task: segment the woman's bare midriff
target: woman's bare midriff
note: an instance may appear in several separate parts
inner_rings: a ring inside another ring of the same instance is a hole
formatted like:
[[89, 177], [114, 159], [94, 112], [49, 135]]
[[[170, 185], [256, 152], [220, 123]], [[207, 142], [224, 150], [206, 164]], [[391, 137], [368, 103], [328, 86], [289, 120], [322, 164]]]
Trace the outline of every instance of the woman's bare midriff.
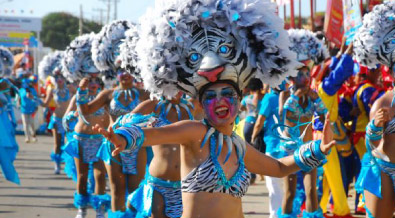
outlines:
[[206, 192], [192, 193], [186, 193], [182, 192], [183, 208], [183, 213], [182, 218], [231, 218], [244, 218], [242, 207], [241, 198], [237, 198], [232, 196], [228, 194], [220, 193], [210, 193]]
[[92, 124], [92, 125], [87, 125], [83, 122], [81, 118], [79, 118], [78, 122], [75, 128], [75, 131], [78, 133], [91, 134], [98, 134], [92, 130], [92, 126], [94, 124], [98, 124], [102, 126], [108, 126], [109, 124], [109, 118], [108, 113], [104, 113], [103, 115], [98, 116], [92, 115], [84, 116], [87, 121]]
[[151, 146], [155, 156], [150, 164], [149, 172], [153, 176], [164, 180], [175, 181], [180, 181], [180, 145], [160, 145], [156, 146]]
[[53, 114], [55, 114], [53, 115], [59, 118], [63, 118], [64, 115], [68, 107], [70, 101], [66, 101], [68, 102], [62, 102], [58, 103], [55, 110]]

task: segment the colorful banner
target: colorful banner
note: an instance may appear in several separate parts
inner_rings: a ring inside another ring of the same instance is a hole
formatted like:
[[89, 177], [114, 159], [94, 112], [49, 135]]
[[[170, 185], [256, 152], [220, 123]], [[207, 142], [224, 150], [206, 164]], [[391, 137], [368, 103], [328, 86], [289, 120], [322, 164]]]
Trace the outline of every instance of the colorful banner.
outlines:
[[25, 47], [26, 42], [28, 42], [28, 46], [31, 47], [36, 47], [38, 46], [38, 42], [36, 38], [31, 34], [33, 33], [27, 33], [9, 32], [0, 32], [0, 44], [1, 46], [10, 47]]
[[347, 39], [346, 41], [346, 45], [350, 44], [354, 38], [354, 36], [358, 28], [362, 26], [362, 18], [360, 4], [359, 0], [342, 0], [343, 2], [343, 17], [344, 35]]
[[327, 3], [327, 7], [325, 17], [324, 31], [326, 35], [326, 37], [329, 41], [334, 43], [337, 47], [340, 47], [342, 41], [343, 33], [343, 13], [342, 0], [328, 0]]

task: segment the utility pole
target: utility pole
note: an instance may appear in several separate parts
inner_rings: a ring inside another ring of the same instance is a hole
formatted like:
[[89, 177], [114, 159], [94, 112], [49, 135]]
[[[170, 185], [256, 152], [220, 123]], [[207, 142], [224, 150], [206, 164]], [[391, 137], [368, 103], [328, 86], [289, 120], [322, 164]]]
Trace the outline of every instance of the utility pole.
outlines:
[[103, 21], [104, 23], [104, 18], [103, 14], [105, 10], [106, 9], [99, 8], [95, 8], [92, 10], [97, 11], [98, 11], [100, 15], [100, 24], [103, 25], [104, 24]]
[[107, 25], [110, 21], [110, 17], [111, 7], [111, 1], [113, 0], [99, 0], [99, 1], [107, 3], [107, 19], [106, 17], [107, 21]]
[[117, 3], [121, 0], [113, 0], [114, 2], [114, 20], [117, 20]]
[[79, 25], [79, 36], [81, 36], [83, 32], [83, 13], [82, 4], [80, 4], [80, 10]]

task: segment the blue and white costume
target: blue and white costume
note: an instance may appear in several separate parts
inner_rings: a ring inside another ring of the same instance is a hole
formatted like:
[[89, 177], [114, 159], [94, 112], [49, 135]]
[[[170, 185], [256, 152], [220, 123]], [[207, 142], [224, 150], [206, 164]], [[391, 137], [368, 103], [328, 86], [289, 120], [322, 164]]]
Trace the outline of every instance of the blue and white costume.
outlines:
[[[373, 69], [375, 68], [377, 64], [382, 64], [390, 68], [394, 68], [395, 58], [395, 38], [394, 34], [395, 30], [395, 1], [385, 1], [384, 3], [374, 7], [372, 11], [364, 16], [363, 21], [363, 25], [358, 30], [354, 39], [354, 50], [357, 61], [361, 64]], [[383, 135], [395, 134], [395, 121], [393, 117], [384, 128], [375, 126], [373, 118], [366, 127], [366, 145], [367, 151], [362, 160], [361, 172], [355, 185], [356, 190], [361, 193], [365, 190], [382, 199], [381, 186], [381, 173], [387, 174], [393, 183], [393, 188], [395, 191], [395, 163], [389, 161], [388, 156], [377, 150], [373, 143], [382, 140]], [[366, 210], [369, 217], [373, 217], [373, 215], [366, 206]], [[395, 97], [390, 106], [392, 111], [394, 105]], [[377, 204], [375, 208], [381, 208]]]
[[[149, 171], [146, 172], [145, 180], [140, 184], [139, 188], [128, 197], [128, 200], [132, 206], [138, 211], [138, 217], [150, 217], [152, 208], [153, 196], [154, 191], [156, 191], [162, 195], [165, 203], [165, 213], [167, 217], [174, 218], [181, 217], [183, 209], [181, 197], [181, 181], [170, 181], [155, 177], [149, 174]], [[193, 116], [191, 110], [194, 106], [184, 98], [182, 98], [179, 104], [173, 104], [167, 100], [163, 100], [159, 101], [155, 109], [158, 113], [144, 116], [137, 114], [131, 114], [131, 119], [150, 122], [152, 127], [159, 127], [168, 125], [172, 123], [166, 118], [171, 108], [175, 108], [178, 116], [178, 120], [181, 120], [181, 108], [185, 109], [188, 114], [190, 120], [193, 120]], [[134, 123], [127, 120], [129, 118], [124, 118], [123, 123], [130, 125]], [[125, 126], [124, 124], [119, 126]]]
[[[289, 50], [289, 42], [286, 32], [282, 28], [283, 24], [275, 14], [275, 5], [267, 1], [242, 0], [238, 1], [224, 0], [209, 0], [205, 1], [185, 0], [164, 1], [158, 1], [154, 9], [148, 11], [141, 21], [140, 43], [137, 43], [138, 64], [145, 87], [154, 96], [165, 96], [171, 98], [177, 95], [181, 91], [192, 97], [199, 97], [212, 83], [226, 83], [232, 85], [237, 93], [231, 98], [236, 102], [240, 96], [240, 91], [246, 87], [251, 78], [256, 77], [269, 84], [277, 86], [288, 76], [295, 74], [298, 64], [295, 59], [296, 55]], [[246, 143], [234, 132], [230, 135], [223, 134], [205, 122], [207, 130], [201, 144], [202, 149], [208, 141], [210, 153], [206, 160], [188, 174], [181, 182], [181, 191], [186, 193], [211, 192], [227, 194], [233, 197], [242, 197], [248, 189], [250, 172], [245, 168], [244, 160], [246, 149]], [[310, 170], [319, 165], [325, 157], [319, 149], [319, 143], [310, 143], [302, 146], [294, 153], [296, 163], [305, 170]], [[144, 141], [144, 131], [140, 126], [131, 124], [118, 127], [114, 132], [124, 137], [127, 143], [125, 151], [129, 152], [141, 148]], [[233, 148], [235, 148], [239, 165], [236, 174], [228, 181], [218, 160], [225, 140], [228, 151], [225, 162], [230, 158]], [[214, 173], [208, 174], [211, 169]], [[165, 214], [169, 216], [174, 214]]]
[[[71, 97], [67, 88], [60, 89], [56, 87], [56, 82], [54, 76], [62, 72], [62, 66], [61, 62], [64, 56], [62, 51], [56, 51], [45, 56], [39, 64], [38, 69], [39, 80], [44, 81], [51, 75], [55, 88], [51, 90], [56, 105], [60, 105], [61, 103], [69, 101]], [[64, 137], [65, 132], [63, 128], [62, 121], [62, 117], [56, 117], [55, 115], [51, 115], [50, 121], [48, 125], [48, 129], [56, 129], [57, 133], [61, 135], [61, 146], [60, 153], [55, 154], [53, 151], [51, 154], [51, 160], [55, 162], [59, 166], [61, 161], [62, 162], [64, 161], [64, 157], [62, 157], [62, 149], [64, 145]]]
[[[63, 74], [68, 81], [73, 82], [88, 76], [101, 74], [94, 64], [93, 65], [91, 48], [95, 35], [92, 33], [80, 36], [74, 39], [66, 49], [62, 60]], [[89, 134], [82, 132], [75, 131], [71, 139], [67, 144], [64, 150], [72, 157], [80, 159], [84, 163], [91, 165], [100, 160], [97, 157], [97, 153], [102, 145], [103, 138], [101, 135]], [[78, 210], [77, 218], [84, 218], [86, 215], [86, 209], [89, 204], [96, 210], [97, 217], [104, 217], [104, 212], [110, 208], [110, 196], [106, 194], [100, 195], [90, 194], [94, 191], [88, 191], [84, 194], [76, 192], [74, 196], [74, 204]], [[80, 109], [80, 105], [85, 104], [95, 99], [96, 95], [89, 95], [88, 90], [78, 90], [76, 100], [77, 109], [79, 116], [78, 120], [88, 126], [90, 126], [90, 124]], [[105, 116], [106, 112], [104, 108], [101, 108], [94, 113], [87, 116]], [[67, 125], [67, 118], [65, 124], [66, 129], [71, 129], [71, 127]], [[77, 119], [71, 115], [70, 115], [70, 120]], [[93, 186], [92, 182], [88, 183], [92, 188]], [[100, 93], [100, 88], [96, 91]], [[82, 158], [80, 155], [82, 152]]]
[[[0, 90], [0, 135], [1, 133], [0, 142], [0, 166], [3, 174], [6, 180], [19, 184], [20, 184], [19, 176], [14, 167], [13, 163], [16, 157], [19, 148], [15, 138], [15, 132], [16, 122], [11, 102], [11, 98], [9, 95], [9, 90], [8, 88], [4, 90]], [[3, 86], [9, 86], [14, 87], [11, 82], [4, 78], [11, 75], [13, 64], [14, 66], [13, 56], [11, 52], [6, 48], [0, 46], [0, 84]]]

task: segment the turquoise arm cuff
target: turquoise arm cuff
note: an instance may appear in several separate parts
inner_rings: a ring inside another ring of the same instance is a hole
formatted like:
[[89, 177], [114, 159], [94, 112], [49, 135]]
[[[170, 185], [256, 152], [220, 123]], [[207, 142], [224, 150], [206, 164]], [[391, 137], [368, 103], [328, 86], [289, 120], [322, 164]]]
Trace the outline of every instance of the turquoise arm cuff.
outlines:
[[76, 100], [76, 104], [79, 105], [83, 105], [88, 103], [89, 101], [88, 94], [88, 90], [81, 90], [79, 87], [77, 90]]
[[302, 145], [294, 152], [294, 159], [296, 163], [303, 171], [308, 172], [317, 167], [324, 161], [326, 157], [324, 153], [322, 152], [320, 148], [321, 140], [315, 140]]
[[139, 126], [133, 125], [132, 126], [126, 127], [121, 127], [115, 130], [114, 133], [117, 134], [118, 134], [125, 138], [127, 144], [125, 148], [125, 150], [131, 150], [136, 148], [140, 149], [144, 141], [144, 132]]

